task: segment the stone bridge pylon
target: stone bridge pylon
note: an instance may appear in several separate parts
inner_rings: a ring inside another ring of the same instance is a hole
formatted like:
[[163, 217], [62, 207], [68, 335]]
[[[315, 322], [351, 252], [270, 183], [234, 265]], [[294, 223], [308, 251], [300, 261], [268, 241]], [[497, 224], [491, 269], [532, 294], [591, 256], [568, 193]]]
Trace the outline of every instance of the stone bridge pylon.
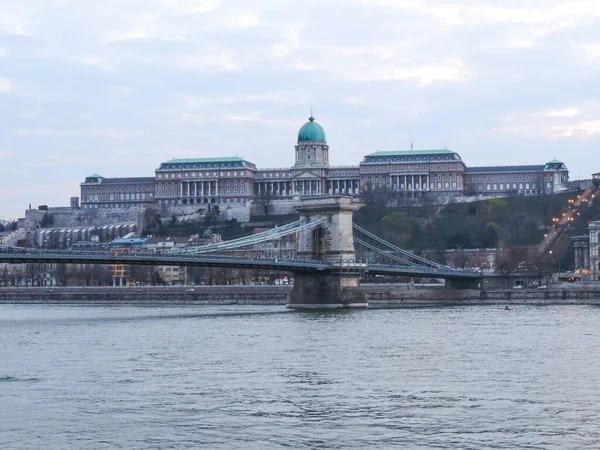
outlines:
[[303, 198], [301, 205], [298, 209], [301, 219], [323, 222], [314, 228], [301, 230], [298, 241], [298, 258], [325, 261], [333, 266], [330, 270], [317, 270], [311, 273], [295, 273], [294, 287], [291, 292], [288, 307], [294, 309], [318, 309], [363, 308], [368, 306], [366, 294], [360, 287], [359, 279], [365, 268], [356, 262], [352, 222], [352, 216], [356, 207], [349, 196], [322, 196], [313, 198]]

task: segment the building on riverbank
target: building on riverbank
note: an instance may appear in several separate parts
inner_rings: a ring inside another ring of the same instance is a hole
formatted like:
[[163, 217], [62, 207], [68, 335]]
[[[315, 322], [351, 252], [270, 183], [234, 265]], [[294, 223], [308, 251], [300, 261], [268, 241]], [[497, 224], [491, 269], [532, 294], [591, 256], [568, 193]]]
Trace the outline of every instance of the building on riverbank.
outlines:
[[588, 234], [580, 235], [572, 237], [575, 253], [575, 270], [588, 275], [590, 280], [600, 281], [600, 221], [593, 221], [588, 224]]
[[380, 190], [413, 198], [429, 195], [452, 197], [470, 195], [537, 195], [559, 192], [566, 189], [570, 174], [565, 164], [555, 159], [544, 164], [516, 166], [468, 167], [458, 153], [447, 149], [383, 151], [368, 153], [358, 165], [330, 166], [330, 150], [324, 128], [311, 116], [299, 131], [294, 149], [294, 164], [287, 168], [259, 168], [253, 163], [238, 156], [177, 159], [161, 162], [153, 177], [107, 178], [97, 174], [85, 178], [81, 185], [81, 208], [119, 208], [147, 204], [170, 205], [201, 205], [216, 204], [238, 207], [249, 203], [282, 202], [288, 201], [299, 195], [327, 195], [336, 194], [358, 196], [367, 191]]

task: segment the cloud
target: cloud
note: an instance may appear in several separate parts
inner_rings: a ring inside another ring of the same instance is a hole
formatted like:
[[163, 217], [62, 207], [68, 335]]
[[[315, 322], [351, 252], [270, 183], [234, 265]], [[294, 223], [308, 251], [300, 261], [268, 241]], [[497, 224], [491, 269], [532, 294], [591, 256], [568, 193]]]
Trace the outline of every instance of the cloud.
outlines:
[[465, 82], [475, 77], [475, 74], [467, 70], [462, 62], [458, 61], [449, 61], [445, 63], [416, 66], [412, 66], [409, 64], [400, 66], [386, 65], [349, 72], [345, 75], [350, 80], [362, 82], [402, 80], [415, 80], [423, 85], [430, 85], [436, 82]]
[[0, 76], [0, 93], [8, 93], [13, 91], [16, 90], [16, 85], [10, 80], [6, 78], [1, 78]]
[[15, 153], [10, 151], [0, 150], [0, 159], [6, 159], [14, 155], [15, 155]]
[[572, 107], [571, 107], [559, 110], [551, 110], [544, 113], [545, 116], [550, 117], [571, 117], [576, 116], [582, 114], [582, 112], [580, 109]]
[[166, 9], [178, 14], [201, 14], [211, 12], [217, 9], [223, 2], [223, 0], [162, 0], [162, 6]]
[[577, 106], [570, 106], [559, 109], [552, 109], [539, 112], [518, 112], [505, 116], [502, 120], [506, 125], [495, 128], [489, 131], [496, 133], [508, 133], [522, 136], [545, 139], [562, 139], [566, 138], [587, 139], [600, 134], [600, 103], [591, 100]]
[[260, 17], [258, 13], [250, 11], [241, 11], [224, 17], [219, 20], [220, 25], [225, 27], [232, 28], [245, 28], [256, 27], [260, 25]]
[[589, 138], [600, 134], [600, 119], [595, 120], [589, 120], [563, 125], [556, 125], [545, 123], [536, 123], [499, 128], [492, 130], [493, 132], [510, 133], [527, 137], [549, 139], [576, 138]]
[[298, 90], [292, 90], [288, 91], [277, 91], [258, 93], [245, 93], [233, 94], [229, 93], [218, 96], [198, 96], [182, 95], [181, 100], [184, 106], [190, 108], [194, 108], [206, 106], [223, 105], [229, 105], [253, 103], [268, 103], [291, 104], [296, 103], [298, 98], [306, 97], [307, 92]]
[[[64, 183], [59, 199], [75, 195], [83, 175], [96, 171], [110, 176], [151, 175], [159, 162], [178, 153], [209, 156], [239, 153], [262, 167], [292, 165], [296, 134], [314, 105], [316, 118], [326, 129], [334, 164], [355, 164], [377, 148], [394, 149], [414, 139], [420, 148], [450, 146], [472, 165], [531, 163], [568, 148], [570, 160], [565, 159], [573, 175], [589, 173], [587, 161], [600, 142], [597, 74], [600, 62], [597, 22], [600, 18], [600, 3], [596, 0], [511, 0], [479, 2], [474, 0], [310, 0], [299, 7], [291, 2], [228, 0], [107, 0], [100, 2], [65, 0], [29, 0], [25, 2], [6, 1], [0, 18], [0, 103], [2, 148], [10, 149], [16, 165], [30, 167], [30, 180], [16, 174], [3, 175], [3, 182], [21, 186], [51, 174]], [[53, 203], [33, 189], [10, 200], [6, 208], [15, 216], [28, 202]], [[106, 155], [109, 151], [132, 163], [116, 166]], [[43, 146], [31, 146], [31, 139], [44, 140]]]
[[21, 5], [15, 4], [11, 5], [3, 5], [3, 10], [1, 15], [0, 13], [0, 34], [20, 36], [27, 36], [32, 34], [35, 23], [33, 17], [33, 11]]
[[200, 71], [204, 71], [212, 73], [223, 71], [240, 71], [243, 67], [240, 61], [236, 59], [234, 53], [224, 48], [211, 48], [211, 49], [195, 52], [197, 53], [183, 55], [177, 58], [176, 65], [179, 69]]
[[33, 136], [56, 137], [92, 138], [126, 139], [133, 137], [131, 132], [120, 130], [104, 130], [96, 131], [74, 130], [63, 130], [41, 129], [18, 129], [15, 133], [19, 136]]

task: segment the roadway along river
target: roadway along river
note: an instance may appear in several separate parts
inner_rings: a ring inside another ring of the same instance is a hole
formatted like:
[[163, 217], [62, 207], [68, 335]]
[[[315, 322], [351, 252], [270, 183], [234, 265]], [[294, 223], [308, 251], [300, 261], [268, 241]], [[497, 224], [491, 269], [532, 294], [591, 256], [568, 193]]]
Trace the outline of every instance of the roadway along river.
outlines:
[[22, 306], [0, 305], [0, 449], [141, 449], [166, 448], [253, 449], [417, 448], [536, 449], [599, 448], [600, 439], [600, 308], [583, 306], [515, 307], [508, 312], [499, 307], [466, 307], [414, 310], [376, 310], [326, 314], [286, 312], [282, 307], [180, 307], [176, 308], [116, 307]]

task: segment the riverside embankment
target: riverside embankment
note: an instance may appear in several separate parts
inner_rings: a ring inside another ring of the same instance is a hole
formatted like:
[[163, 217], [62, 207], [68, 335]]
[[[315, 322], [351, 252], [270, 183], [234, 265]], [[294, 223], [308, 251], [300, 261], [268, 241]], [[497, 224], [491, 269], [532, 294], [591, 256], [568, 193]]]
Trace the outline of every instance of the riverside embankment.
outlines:
[[[292, 286], [287, 285], [281, 286], [260, 285], [256, 286], [216, 286], [182, 287], [90, 287], [0, 288], [0, 304], [129, 305], [229, 305], [233, 304], [248, 305], [286, 305]], [[526, 304], [539, 305], [574, 304], [600, 304], [600, 288], [596, 286], [571, 288], [563, 287], [536, 289], [460, 290], [447, 289], [440, 287], [424, 287], [405, 284], [368, 284], [361, 286], [366, 290], [370, 308], [406, 308], [463, 305]]]

